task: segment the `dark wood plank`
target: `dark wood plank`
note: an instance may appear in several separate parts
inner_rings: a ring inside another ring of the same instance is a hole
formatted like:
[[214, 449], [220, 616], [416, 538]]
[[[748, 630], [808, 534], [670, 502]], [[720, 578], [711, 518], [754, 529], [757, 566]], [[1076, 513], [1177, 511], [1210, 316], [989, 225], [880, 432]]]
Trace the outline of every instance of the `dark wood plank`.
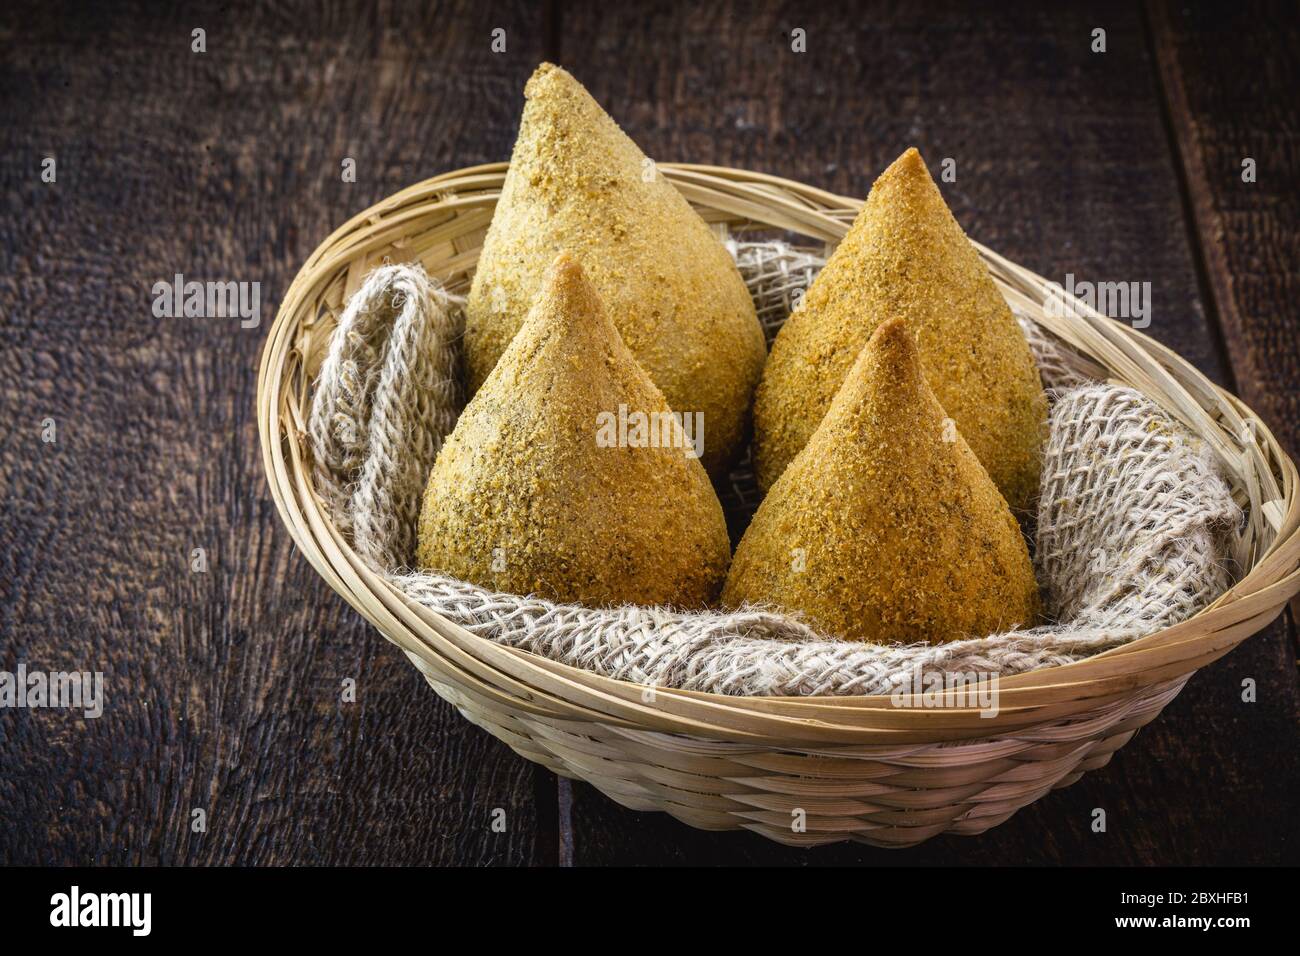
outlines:
[[[441, 170], [507, 157], [513, 140], [523, 81], [543, 55], [541, 10], [527, 3], [357, 6], [335, 2], [301, 7], [237, 3], [181, 12], [153, 4], [6, 4], [0, 14], [3, 241], [0, 253], [0, 668], [103, 670], [108, 710], [96, 721], [53, 710], [0, 713], [0, 863], [554, 863], [558, 854], [555, 780], [461, 718], [433, 694], [409, 663], [338, 598], [295, 552], [266, 492], [253, 414], [257, 360], [278, 297], [313, 247], [348, 216], [400, 188]], [[154, 319], [151, 286], [179, 272], [192, 279], [262, 282], [263, 324], [247, 331], [231, 320]], [[507, 54], [489, 51], [490, 29], [508, 29]], [[193, 547], [208, 549], [210, 572], [189, 571]], [[41, 421], [57, 420], [58, 444], [41, 444]], [[57, 158], [57, 183], [39, 180], [44, 156]], [[207, 53], [190, 52], [192, 28], [207, 29]], [[207, 833], [190, 832], [193, 808], [207, 810]], [[344, 678], [357, 681], [357, 703], [339, 700]], [[343, 158], [356, 158], [357, 182], [341, 182]], [[506, 833], [489, 826], [496, 807], [506, 810]]]
[[[964, 5], [655, 5], [651, 7], [579, 2], [561, 8], [560, 57], [652, 157], [755, 168], [857, 195], [865, 194], [876, 174], [908, 145], [917, 145], [936, 173], [944, 156], [957, 159], [957, 182], [942, 188], [969, 234], [1050, 278], [1152, 282], [1154, 309], [1149, 333], [1173, 347], [1222, 384], [1229, 378], [1198, 295], [1197, 275], [1142, 12], [1126, 4], [1095, 4], [1076, 9], [1015, 3], [971, 9]], [[1298, 858], [1290, 796], [1300, 779], [1294, 743], [1297, 709], [1291, 649], [1276, 627], [1193, 679], [1186, 691], [1104, 769], [1027, 809], [979, 840], [941, 839], [899, 854], [843, 845], [810, 852], [780, 848], [750, 834], [700, 834], [660, 814], [626, 812], [585, 785], [575, 785], [572, 813], [575, 861], [581, 863], [891, 863], [895, 864], [1044, 863], [1100, 864], [1296, 862]], [[1111, 830], [1102, 836], [1088, 829], [1093, 807], [1106, 808]], [[1259, 703], [1240, 701], [1240, 681], [1249, 676], [1260, 682]], [[792, 54], [788, 37], [795, 26], [807, 31], [808, 53]], [[1093, 28], [1106, 29], [1108, 53], [1094, 55], [1089, 47]]]
[[[1300, 85], [1300, 22], [1293, 4], [1245, 3], [1194, 5], [1153, 2], [1149, 5], [1155, 49], [1205, 263], [1209, 287], [1222, 328], [1237, 393], [1257, 410], [1292, 454], [1300, 451], [1300, 234], [1295, 225], [1300, 219], [1300, 128], [1296, 126], [1294, 96]], [[1243, 159], [1256, 160], [1256, 182], [1243, 182]]]
[[[1153, 1], [1149, 5], [1153, 41], [1204, 267], [1204, 279], [1223, 334], [1235, 390], [1250, 404], [1294, 457], [1300, 450], [1300, 234], [1295, 226], [1300, 219], [1300, 132], [1295, 121], [1294, 93], [1300, 86], [1300, 22], [1293, 4], [1263, 3], [1185, 6]], [[1243, 164], [1249, 158], [1256, 164], [1254, 182], [1245, 182]], [[1300, 599], [1291, 603], [1290, 624], [1294, 638]]]

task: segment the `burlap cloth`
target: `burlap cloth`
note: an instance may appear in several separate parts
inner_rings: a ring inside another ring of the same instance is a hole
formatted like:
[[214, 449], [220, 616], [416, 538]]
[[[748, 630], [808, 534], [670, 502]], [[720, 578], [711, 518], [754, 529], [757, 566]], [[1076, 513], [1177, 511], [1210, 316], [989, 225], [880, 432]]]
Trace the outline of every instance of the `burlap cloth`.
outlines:
[[[316, 386], [309, 425], [316, 488], [357, 553], [412, 599], [477, 635], [610, 677], [655, 686], [742, 695], [885, 694], [934, 672], [1008, 675], [1078, 660], [1181, 621], [1207, 605], [1233, 581], [1226, 532], [1241, 522], [1241, 513], [1201, 443], [1135, 390], [1092, 381], [1101, 370], [1020, 317], [1052, 402], [1035, 535], [1034, 562], [1051, 625], [938, 645], [871, 645], [827, 638], [789, 615], [760, 608], [692, 613], [635, 606], [597, 609], [490, 591], [443, 575], [411, 572], [418, 514], [427, 475], [461, 408], [460, 359], [461, 301], [443, 292], [419, 267], [385, 266], [372, 273], [342, 314]], [[779, 243], [740, 243], [728, 242], [770, 339], [824, 261], [818, 254]], [[747, 463], [741, 464], [721, 496], [730, 520], [744, 522], [759, 500]]]

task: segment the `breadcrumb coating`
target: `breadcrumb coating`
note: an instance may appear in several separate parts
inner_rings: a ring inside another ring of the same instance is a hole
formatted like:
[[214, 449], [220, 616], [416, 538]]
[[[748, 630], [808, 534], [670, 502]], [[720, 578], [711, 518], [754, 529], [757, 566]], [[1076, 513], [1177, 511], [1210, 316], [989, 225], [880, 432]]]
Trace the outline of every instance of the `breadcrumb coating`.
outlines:
[[909, 149], [879, 177], [857, 219], [807, 293], [802, 308], [791, 315], [775, 341], [756, 396], [754, 413], [756, 469], [760, 487], [769, 488], [812, 436], [873, 330], [889, 317], [902, 318], [916, 339], [929, 386], [1012, 507], [1026, 511], [1038, 489], [1047, 406], [1037, 369], [1020, 328], [977, 253], [946, 206], [917, 149]]
[[712, 475], [721, 475], [744, 439], [754, 391], [766, 356], [764, 336], [746, 287], [724, 246], [675, 188], [656, 171], [642, 152], [568, 72], [544, 62], [525, 85], [526, 102], [509, 172], [483, 247], [468, 300], [465, 345], [471, 391], [481, 386], [519, 328], [554, 256], [565, 250], [578, 261], [597, 290], [625, 342], [676, 412], [705, 414], [704, 463]]
[[902, 319], [890, 319], [878, 325], [815, 434], [771, 488], [739, 545], [723, 591], [724, 605], [762, 604], [802, 613], [809, 622], [828, 634], [869, 642], [945, 642], [1032, 624], [1039, 613], [1039, 595], [1026, 545], [1016, 520], [991, 479], [960, 434], [946, 425], [944, 411], [927, 383], [913, 337]]
[[526, 321], [459, 419], [429, 476], [420, 518], [418, 560], [422, 568], [436, 570], [492, 589], [596, 606], [629, 603], [697, 608], [715, 600], [731, 558], [722, 509], [703, 466], [680, 447], [601, 446], [597, 433], [601, 413], [616, 414], [620, 407], [649, 414], [670, 412], [667, 402], [624, 344], [594, 288], [574, 259], [561, 255], [549, 271]]

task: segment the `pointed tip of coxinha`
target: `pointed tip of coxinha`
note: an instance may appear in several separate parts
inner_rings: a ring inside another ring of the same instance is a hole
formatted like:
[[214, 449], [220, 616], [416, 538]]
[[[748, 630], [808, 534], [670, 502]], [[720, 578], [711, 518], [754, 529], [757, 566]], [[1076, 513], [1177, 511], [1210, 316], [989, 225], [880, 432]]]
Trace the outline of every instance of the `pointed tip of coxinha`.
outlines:
[[898, 383], [901, 389], [919, 390], [924, 387], [924, 379], [914, 339], [909, 333], [905, 321], [891, 317], [878, 326], [865, 347], [866, 361], [870, 363], [874, 373], [870, 375], [859, 374], [853, 377], [859, 382], [866, 380], [887, 385]]
[[827, 413], [826, 418], [843, 417], [852, 408], [869, 403], [873, 426], [900, 432], [897, 440], [916, 437], [906, 431], [900, 419], [915, 420], [943, 418], [943, 412], [926, 383], [915, 341], [902, 320], [894, 318], [880, 324], [864, 347]]
[[579, 103], [583, 111], [596, 115], [605, 115], [603, 110], [586, 89], [565, 69], [555, 64], [544, 61], [536, 69], [525, 84], [524, 91], [525, 99], [536, 109], [536, 102], [561, 97]]
[[925, 226], [927, 220], [933, 219], [943, 221], [950, 220], [959, 232], [960, 228], [945, 202], [918, 149], [911, 146], [881, 173], [873, 184], [871, 194], [876, 204], [889, 203], [898, 206], [903, 214], [912, 218], [912, 225]]
[[562, 254], [551, 263], [529, 315], [501, 359], [465, 409], [438, 456], [427, 483], [419, 527], [419, 566], [498, 590], [596, 606], [629, 603], [697, 608], [716, 598], [731, 554], [722, 510], [705, 471], [683, 446], [602, 442], [601, 418], [619, 414], [672, 415], [666, 401], [623, 343], [598, 294], [575, 258]]
[[525, 86], [526, 100], [510, 166], [483, 246], [466, 305], [465, 354], [471, 392], [481, 386], [520, 327], [556, 253], [566, 249], [581, 264], [625, 342], [675, 412], [704, 414], [708, 433], [703, 459], [712, 474], [721, 475], [744, 439], [753, 395], [766, 355], [765, 339], [749, 294], [729, 253], [700, 216], [578, 81], [561, 67], [543, 62]]
[[894, 174], [924, 177], [925, 180], [932, 182], [920, 152], [916, 147], [909, 147], [886, 169], [881, 178]]
[[1026, 546], [1015, 519], [990, 478], [947, 417], [927, 383], [914, 338], [903, 320], [881, 322], [863, 349], [816, 433], [772, 487], [737, 549], [722, 595], [727, 606], [767, 605], [802, 614], [826, 634], [879, 643], [924, 641], [940, 643], [1033, 623], [1038, 613], [1038, 591]]
[[[569, 253], [561, 252], [546, 271], [533, 305], [515, 338], [520, 347], [506, 350], [512, 361], [503, 360], [498, 365], [503, 371], [518, 374], [539, 359], [539, 349], [545, 344], [568, 355], [566, 360], [583, 369], [609, 361], [613, 355], [626, 364], [635, 362], [580, 264]], [[583, 384], [575, 378], [573, 385]]]
[[555, 257], [550, 268], [550, 283], [553, 287], [564, 286], [570, 286], [574, 283], [582, 281], [584, 277], [580, 266], [572, 256], [566, 251], [562, 251]]
[[617, 333], [600, 303], [598, 296], [579, 263], [567, 253], [561, 252], [554, 260], [543, 281], [537, 300], [541, 307], [534, 306], [535, 311], [546, 320], [558, 323], [569, 329], [579, 329], [589, 332], [599, 330], [617, 338]]
[[889, 315], [904, 319], [915, 339], [931, 386], [1013, 508], [1024, 511], [1036, 493], [1047, 404], [1035, 364], [1019, 326], [977, 252], [952, 215], [917, 149], [909, 148], [878, 177], [857, 219], [776, 339], [757, 392], [754, 413], [757, 476], [761, 487], [768, 488], [813, 434], [873, 329]]
[[534, 71], [525, 85], [525, 97], [533, 97], [549, 82], [559, 83], [581, 91], [586, 94], [585, 90], [567, 70], [549, 61], [542, 61]]

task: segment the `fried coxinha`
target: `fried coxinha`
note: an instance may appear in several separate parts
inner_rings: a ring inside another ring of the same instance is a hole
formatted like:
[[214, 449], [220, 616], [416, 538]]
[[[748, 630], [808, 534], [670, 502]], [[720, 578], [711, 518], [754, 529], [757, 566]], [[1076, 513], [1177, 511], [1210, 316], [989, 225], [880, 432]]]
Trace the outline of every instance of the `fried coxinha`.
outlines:
[[601, 297], [622, 338], [675, 412], [704, 414], [704, 464], [711, 474], [721, 475], [743, 441], [754, 390], [766, 356], [765, 341], [751, 299], [729, 253], [696, 212], [578, 82], [563, 69], [544, 62], [527, 83], [521, 125], [501, 195], [484, 243], [468, 300], [465, 345], [471, 391], [483, 383], [521, 325], [555, 255], [564, 250], [579, 263]]
[[1027, 549], [1016, 519], [982, 465], [950, 422], [924, 377], [919, 351], [904, 321], [895, 318], [878, 325], [816, 432], [771, 488], [738, 547], [722, 595], [727, 606], [762, 605], [798, 613], [826, 634], [870, 642], [944, 642], [1034, 623], [1039, 607], [1038, 591]]
[[760, 487], [769, 488], [812, 436], [873, 330], [888, 318], [902, 318], [915, 339], [929, 386], [1014, 510], [1025, 511], [1037, 492], [1047, 407], [1039, 376], [1022, 331], [979, 256], [952, 215], [916, 149], [909, 149], [877, 179], [860, 214], [775, 340], [756, 396], [754, 413], [756, 469]]
[[667, 422], [676, 422], [663, 396], [624, 344], [596, 290], [575, 259], [561, 255], [543, 279], [538, 296], [523, 325], [462, 414], [437, 459], [428, 481], [419, 524], [419, 565], [496, 590], [598, 606], [628, 603], [696, 608], [715, 600], [729, 564], [730, 548], [723, 513], [708, 476], [682, 433], [654, 443], [602, 441], [597, 423], [622, 407]]

